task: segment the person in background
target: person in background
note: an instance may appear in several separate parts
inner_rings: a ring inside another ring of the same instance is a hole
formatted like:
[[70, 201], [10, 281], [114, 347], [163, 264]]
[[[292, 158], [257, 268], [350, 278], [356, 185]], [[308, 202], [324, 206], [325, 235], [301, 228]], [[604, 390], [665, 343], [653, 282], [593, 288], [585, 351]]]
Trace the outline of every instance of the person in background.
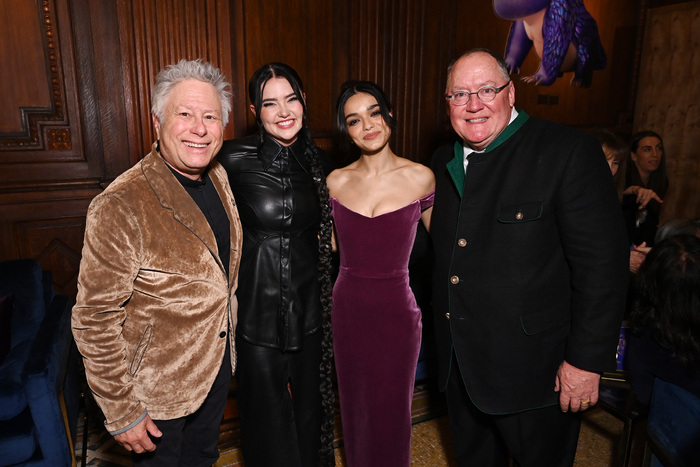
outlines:
[[[590, 133], [597, 138], [603, 150], [612, 173], [614, 181], [618, 189], [620, 200], [623, 196], [625, 178], [623, 174], [626, 170], [629, 148], [626, 143], [612, 132], [606, 129], [594, 129]], [[636, 273], [644, 260], [648, 248], [645, 242], [639, 245], [632, 245], [630, 249], [629, 267], [630, 273]], [[645, 198], [646, 194], [654, 194], [651, 190], [640, 188], [638, 191], [642, 200], [648, 202], [650, 198]]]
[[465, 53], [448, 68], [446, 95], [451, 124], [460, 139], [435, 151], [432, 166], [437, 181], [431, 228], [435, 257], [433, 305], [439, 357], [439, 386], [446, 394], [452, 438], [459, 466], [508, 466], [510, 459], [519, 466], [560, 466], [573, 465], [581, 423], [576, 413], [596, 404], [601, 373], [616, 368], [615, 357], [624, 307], [629, 253], [618, 198], [601, 147], [593, 137], [567, 127], [527, 116], [525, 112], [515, 110], [515, 89], [502, 58], [490, 50], [476, 49]]
[[629, 152], [629, 148], [625, 142], [614, 133], [609, 130], [601, 128], [596, 128], [590, 132], [600, 143], [614, 179], [616, 182], [624, 178], [621, 175], [620, 169], [625, 167]]
[[641, 246], [652, 247], [659, 222], [661, 207], [669, 185], [666, 170], [666, 161], [662, 137], [652, 131], [643, 131], [634, 134], [630, 140], [630, 160], [626, 168], [621, 202], [627, 228], [629, 242], [631, 246]]
[[349, 466], [370, 467], [410, 466], [411, 406], [421, 339], [421, 312], [409, 284], [408, 264], [420, 220], [429, 230], [435, 182], [433, 174], [428, 167], [396, 155], [388, 144], [396, 121], [388, 98], [377, 84], [365, 81], [351, 81], [343, 84], [337, 104], [336, 126], [343, 139], [350, 142], [360, 158], [348, 166], [331, 172], [327, 180], [340, 259], [340, 270], [333, 292], [333, 323], [334, 348], [346, 458]]
[[666, 239], [678, 235], [692, 235], [700, 237], [700, 223], [698, 223], [698, 219], [677, 218], [666, 221], [658, 229], [655, 238], [655, 243], [657, 244]]
[[[694, 235], [700, 237], [700, 223], [697, 219], [675, 218], [667, 221], [658, 228], [653, 242], [656, 244], [666, 239], [676, 235]], [[637, 273], [645, 259], [647, 254], [652, 250], [644, 244], [639, 246], [634, 245], [630, 255], [636, 254], [638, 259], [634, 262], [631, 262], [630, 272]]]
[[700, 239], [692, 235], [675, 235], [659, 242], [651, 249], [639, 272], [636, 302], [631, 315], [631, 332], [625, 355], [625, 364], [630, 373], [632, 388], [639, 401], [645, 404], [649, 404], [654, 378], [659, 378], [674, 384], [700, 397]]
[[[655, 245], [666, 239], [678, 235], [694, 235], [700, 237], [700, 218], [691, 219], [683, 218], [675, 218], [667, 221], [658, 228], [654, 239]], [[632, 272], [636, 273], [643, 262], [647, 254], [651, 251], [651, 247], [641, 246], [635, 246], [633, 251], [641, 255], [641, 260], [638, 265], [637, 269]]]
[[314, 143], [306, 122], [306, 99], [301, 80], [295, 70], [283, 63], [271, 63], [258, 68], [249, 81], [250, 109], [256, 119], [259, 131], [254, 135], [225, 142], [217, 158], [226, 170], [237, 201], [243, 227], [243, 244], [239, 293], [239, 318], [236, 340], [238, 354], [237, 397], [241, 428], [242, 451], [246, 467], [314, 466], [333, 462], [333, 390], [331, 380], [332, 342], [330, 324], [331, 290], [331, 246], [332, 228], [325, 180], [333, 164]]
[[124, 448], [134, 452], [134, 466], [211, 466], [218, 458], [218, 437], [235, 362], [232, 334], [236, 327], [236, 291], [242, 234], [241, 225], [225, 171], [214, 158], [222, 144], [224, 130], [231, 107], [229, 85], [218, 69], [202, 60], [182, 60], [165, 68], [157, 75], [152, 98], [152, 119], [157, 139], [148, 155], [120, 176], [91, 202], [87, 215], [85, 236], [79, 275], [77, 300], [72, 315], [73, 335], [84, 362], [88, 383], [105, 417], [105, 427]]

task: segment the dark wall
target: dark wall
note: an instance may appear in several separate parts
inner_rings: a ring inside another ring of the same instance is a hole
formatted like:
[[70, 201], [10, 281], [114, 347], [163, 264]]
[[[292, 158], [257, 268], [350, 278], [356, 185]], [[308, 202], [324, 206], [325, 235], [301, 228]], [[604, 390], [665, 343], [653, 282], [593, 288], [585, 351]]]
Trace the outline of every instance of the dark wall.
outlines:
[[[350, 78], [375, 80], [390, 94], [400, 124], [391, 144], [396, 153], [427, 163], [436, 144], [450, 135], [443, 94], [448, 63], [461, 52], [474, 46], [504, 50], [510, 23], [495, 16], [491, 2], [451, 0], [265, 0], [47, 0], [40, 2], [0, 2], [0, 14], [8, 25], [0, 30], [1, 77], [4, 106], [0, 106], [0, 260], [21, 257], [39, 258], [45, 268], [52, 270], [59, 291], [74, 295], [87, 205], [102, 188], [149, 151], [153, 138], [149, 112], [150, 92], [155, 74], [162, 66], [182, 58], [204, 58], [220, 66], [231, 79], [235, 92], [232, 118], [225, 135], [229, 138], [245, 135], [252, 127], [246, 92], [247, 80], [255, 69], [269, 61], [285, 61], [297, 69], [305, 82], [312, 130], [320, 145], [332, 149], [334, 104], [340, 84]], [[634, 73], [644, 0], [586, 0], [586, 6], [596, 19], [610, 63], [606, 70], [595, 73], [590, 89], [571, 88], [568, 74], [548, 88], [523, 84], [515, 74], [517, 106], [533, 114], [580, 127], [630, 125], [635, 91]], [[539, 61], [532, 51], [522, 68], [524, 73], [533, 73]]]

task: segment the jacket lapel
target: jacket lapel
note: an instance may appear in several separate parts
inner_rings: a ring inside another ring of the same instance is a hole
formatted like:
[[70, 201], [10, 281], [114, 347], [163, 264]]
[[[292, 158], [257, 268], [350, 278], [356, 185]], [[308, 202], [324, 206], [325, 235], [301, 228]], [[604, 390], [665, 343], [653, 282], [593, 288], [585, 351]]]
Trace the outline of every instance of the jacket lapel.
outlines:
[[228, 182], [228, 178], [224, 168], [218, 161], [214, 161], [211, 166], [209, 176], [223, 204], [229, 220], [230, 230], [230, 243], [232, 251], [229, 264], [229, 283], [232, 287], [236, 282], [234, 279], [238, 276], [236, 273], [240, 256], [238, 249], [239, 241], [242, 234], [242, 229], [234, 197]]
[[462, 197], [465, 178], [464, 161], [464, 150], [460, 140], [454, 143], [454, 152], [455, 156], [447, 163], [447, 169], [458, 192], [460, 197]]
[[172, 173], [162, 158], [155, 150], [155, 145], [152, 151], [141, 162], [143, 174], [159, 200], [163, 209], [170, 210], [174, 219], [194, 234], [211, 251], [215, 258], [218, 258], [218, 249], [213, 232], [204, 216], [196, 204]]
[[[454, 143], [454, 156], [446, 165], [452, 180], [461, 198], [463, 194], [463, 188], [465, 180], [464, 157], [464, 149], [461, 140]], [[521, 128], [524, 123], [531, 117], [525, 112], [520, 110], [517, 116], [501, 133], [484, 151], [486, 154], [499, 146], [508, 139]]]

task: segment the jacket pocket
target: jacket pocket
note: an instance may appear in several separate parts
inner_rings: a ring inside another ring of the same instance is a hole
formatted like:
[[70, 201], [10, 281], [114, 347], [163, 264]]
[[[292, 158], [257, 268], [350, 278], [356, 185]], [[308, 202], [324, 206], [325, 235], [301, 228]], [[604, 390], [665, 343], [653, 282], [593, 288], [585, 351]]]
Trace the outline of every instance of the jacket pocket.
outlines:
[[502, 223], [520, 223], [532, 221], [540, 219], [543, 209], [543, 202], [525, 202], [525, 203], [510, 205], [499, 208], [498, 217], [498, 221]]
[[136, 375], [140, 366], [142, 359], [149, 344], [152, 335], [153, 325], [148, 325], [145, 330], [139, 342], [129, 367], [129, 373], [132, 377]]

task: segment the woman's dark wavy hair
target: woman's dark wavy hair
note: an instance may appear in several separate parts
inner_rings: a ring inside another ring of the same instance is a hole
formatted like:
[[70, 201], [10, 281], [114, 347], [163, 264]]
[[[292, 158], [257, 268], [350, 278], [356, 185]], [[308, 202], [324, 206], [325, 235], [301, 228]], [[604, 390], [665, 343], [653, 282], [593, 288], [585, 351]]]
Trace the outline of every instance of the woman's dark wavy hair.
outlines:
[[638, 277], [638, 291], [631, 317], [633, 331], [638, 333], [645, 331], [650, 332], [653, 339], [676, 356], [691, 373], [700, 374], [700, 239], [691, 235], [678, 235], [666, 239], [656, 245], [648, 254], [640, 269]]
[[335, 461], [333, 448], [334, 432], [334, 390], [332, 380], [333, 345], [331, 327], [332, 291], [332, 263], [331, 240], [332, 228], [328, 189], [326, 185], [326, 177], [322, 167], [317, 147], [313, 140], [306, 122], [307, 112], [302, 81], [294, 69], [285, 64], [276, 62], [264, 65], [255, 72], [249, 82], [249, 96], [255, 109], [260, 138], [259, 143], [261, 146], [266, 132], [260, 118], [263, 92], [268, 81], [273, 78], [283, 78], [287, 80], [300, 101], [303, 108], [302, 127], [298, 135], [305, 143], [305, 153], [310, 166], [320, 204], [321, 213], [318, 274], [320, 284], [323, 321], [322, 360], [320, 369], [323, 416], [321, 439], [320, 465], [334, 465]]
[[376, 99], [379, 106], [380, 114], [389, 127], [393, 130], [397, 128], [397, 119], [392, 115], [393, 111], [391, 103], [388, 97], [378, 85], [369, 81], [350, 80], [341, 85], [340, 94], [337, 100], [336, 107], [336, 127], [337, 131], [340, 136], [340, 143], [343, 150], [353, 156], [359, 156], [359, 149], [353, 145], [352, 146], [345, 117], [345, 106], [348, 100], [353, 96], [359, 93], [364, 93], [370, 95]]
[[[625, 177], [625, 188], [632, 186], [641, 186], [653, 190], [661, 199], [665, 198], [669, 185], [666, 166], [666, 157], [665, 150], [658, 168], [651, 173], [648, 183], [644, 184], [634, 161], [630, 158], [626, 166]], [[629, 144], [630, 151], [636, 153], [639, 147], [640, 142], [643, 138], [650, 137], [657, 137], [663, 146], [663, 139], [658, 133], [649, 130], [645, 130], [632, 135]], [[647, 206], [658, 214], [661, 208], [660, 204], [656, 200], [652, 200]]]

